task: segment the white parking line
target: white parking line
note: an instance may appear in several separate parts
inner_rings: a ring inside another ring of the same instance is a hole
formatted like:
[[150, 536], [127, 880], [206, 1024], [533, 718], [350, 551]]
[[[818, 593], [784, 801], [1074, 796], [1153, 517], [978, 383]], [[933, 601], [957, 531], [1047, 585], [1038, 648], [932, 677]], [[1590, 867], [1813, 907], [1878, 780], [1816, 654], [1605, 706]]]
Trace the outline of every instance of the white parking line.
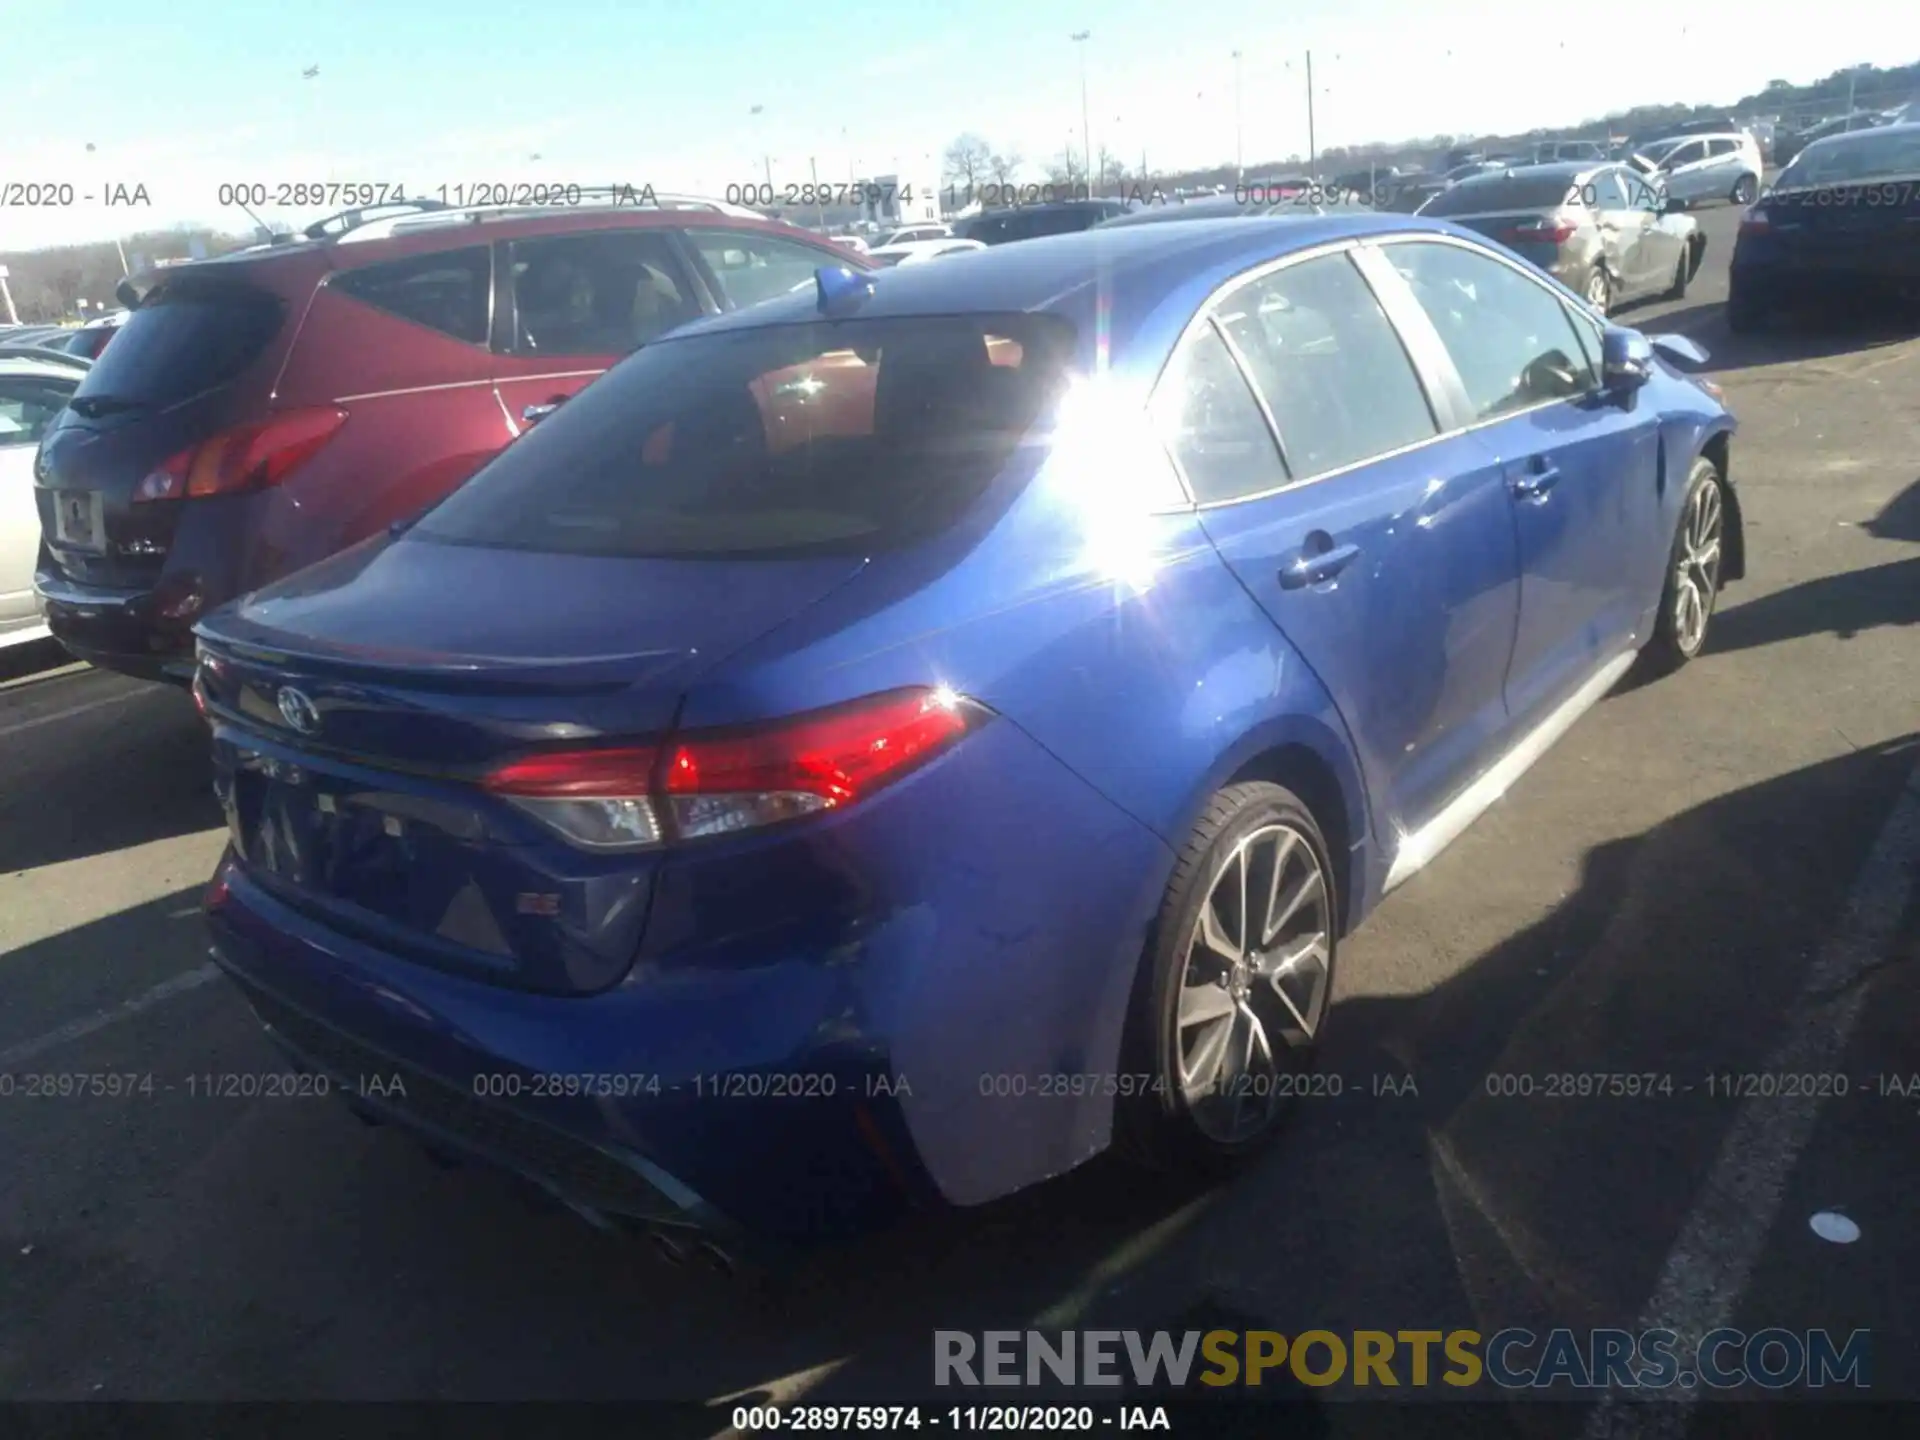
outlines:
[[217, 966], [204, 964], [167, 980], [142, 994], [111, 1008], [93, 1012], [43, 1035], [0, 1051], [0, 1072], [6, 1072], [51, 1050], [130, 1018], [164, 1001], [207, 984], [221, 974]]
[[[1684, 1359], [1707, 1333], [1726, 1325], [1744, 1295], [1755, 1263], [1776, 1222], [1786, 1183], [1816, 1124], [1820, 1099], [1798, 1096], [1746, 1102], [1740, 1107], [1676, 1240], [1635, 1329], [1673, 1331], [1680, 1337], [1674, 1353]], [[1813, 1074], [1837, 1072], [1866, 999], [1866, 972], [1884, 961], [1910, 897], [1915, 859], [1920, 853], [1920, 770], [1919, 764], [1909, 775], [1851, 888], [1842, 917], [1812, 965], [1781, 1042], [1760, 1070], [1764, 1073]], [[1588, 1418], [1586, 1440], [1649, 1436], [1684, 1437], [1698, 1387], [1660, 1392], [1661, 1408], [1648, 1413], [1629, 1398], [1652, 1393], [1615, 1388], [1605, 1395]]]
[[0, 728], [0, 739], [9, 736], [68, 719], [106, 707], [142, 697], [152, 693], [148, 687], [117, 694], [8, 726]]

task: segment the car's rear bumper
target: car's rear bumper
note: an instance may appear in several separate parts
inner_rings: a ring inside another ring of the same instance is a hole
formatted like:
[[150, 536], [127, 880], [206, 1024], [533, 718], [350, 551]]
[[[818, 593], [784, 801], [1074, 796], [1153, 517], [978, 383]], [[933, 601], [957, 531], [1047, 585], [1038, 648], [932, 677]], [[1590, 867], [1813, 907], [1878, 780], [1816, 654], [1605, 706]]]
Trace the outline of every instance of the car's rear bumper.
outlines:
[[100, 667], [140, 678], [184, 684], [191, 681], [194, 660], [193, 617], [174, 619], [163, 613], [170, 602], [165, 592], [149, 588], [128, 589], [81, 585], [43, 569], [35, 576], [35, 590], [48, 628], [59, 643], [78, 658]]
[[[542, 994], [412, 962], [330, 924], [258, 883], [229, 851], [206, 903], [215, 954], [283, 1045], [362, 1107], [413, 1126], [434, 1144], [504, 1165], [589, 1214], [795, 1242], [874, 1229], [913, 1209], [982, 1203], [1074, 1167], [1110, 1138], [1120, 1031], [1148, 927], [1173, 858], [1164, 845], [1001, 717], [952, 755], [792, 842], [692, 848], [662, 871], [639, 961], [625, 980], [589, 995]], [[1023, 799], [1045, 826], [1008, 825]]]

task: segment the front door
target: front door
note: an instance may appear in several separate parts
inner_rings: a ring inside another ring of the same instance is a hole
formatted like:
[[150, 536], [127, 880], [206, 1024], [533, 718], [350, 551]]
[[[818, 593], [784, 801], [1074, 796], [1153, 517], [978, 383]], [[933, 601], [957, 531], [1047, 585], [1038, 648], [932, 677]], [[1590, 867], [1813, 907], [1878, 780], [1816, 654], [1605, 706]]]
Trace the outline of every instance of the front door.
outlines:
[[1503, 478], [1468, 435], [1441, 437], [1436, 407], [1366, 279], [1347, 253], [1306, 258], [1232, 290], [1213, 303], [1211, 325], [1191, 336], [1155, 395], [1155, 412], [1201, 505], [1201, 522], [1214, 545], [1335, 700], [1365, 769], [1377, 826], [1385, 833], [1415, 830], [1497, 753], [1508, 725], [1502, 692], [1517, 609], [1517, 552]]
[[575, 394], [620, 359], [659, 334], [703, 313], [697, 294], [670, 234], [664, 230], [621, 228], [536, 237], [503, 245], [496, 337], [495, 389], [510, 426], [518, 433]]
[[1438, 332], [1460, 378], [1472, 435], [1505, 478], [1520, 555], [1519, 615], [1505, 690], [1508, 709], [1521, 730], [1632, 645], [1645, 602], [1637, 560], [1645, 535], [1658, 528], [1658, 417], [1646, 408], [1624, 408], [1600, 391], [1598, 324], [1518, 267], [1463, 245], [1410, 240], [1383, 246]]

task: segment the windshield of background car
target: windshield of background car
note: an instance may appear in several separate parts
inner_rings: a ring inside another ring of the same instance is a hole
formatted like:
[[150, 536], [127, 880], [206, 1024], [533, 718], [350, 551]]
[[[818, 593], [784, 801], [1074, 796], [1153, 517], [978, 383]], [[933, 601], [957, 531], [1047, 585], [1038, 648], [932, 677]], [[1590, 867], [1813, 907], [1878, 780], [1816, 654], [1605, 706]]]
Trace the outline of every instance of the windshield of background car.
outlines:
[[78, 399], [106, 397], [149, 405], [162, 405], [184, 400], [235, 379], [258, 357], [281, 328], [285, 308], [277, 297], [241, 284], [167, 286], [150, 296], [121, 326], [78, 388]]
[[1567, 202], [1575, 184], [1570, 174], [1557, 170], [1549, 174], [1512, 173], [1468, 180], [1435, 196], [1421, 213], [1430, 216], [1466, 215], [1507, 211], [1538, 211], [1555, 209]]
[[927, 537], [953, 522], [982, 494], [1063, 388], [1074, 343], [1073, 327], [1053, 316], [1021, 315], [860, 319], [732, 330], [660, 341], [636, 353], [516, 442], [425, 518], [413, 533], [429, 540], [550, 552], [644, 557], [711, 558], [866, 552]]
[[1775, 183], [1775, 189], [1825, 186], [1896, 177], [1920, 177], [1920, 129], [1903, 132], [1865, 132], [1801, 153], [1782, 171]]

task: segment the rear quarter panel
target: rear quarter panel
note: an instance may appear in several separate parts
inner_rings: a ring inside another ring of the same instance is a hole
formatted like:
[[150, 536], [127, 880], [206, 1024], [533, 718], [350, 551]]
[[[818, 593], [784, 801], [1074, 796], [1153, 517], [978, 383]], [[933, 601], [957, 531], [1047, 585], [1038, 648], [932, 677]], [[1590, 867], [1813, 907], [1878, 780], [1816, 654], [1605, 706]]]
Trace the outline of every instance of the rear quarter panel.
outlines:
[[515, 434], [494, 392], [491, 352], [357, 303], [324, 285], [318, 290], [276, 386], [273, 409], [337, 404], [349, 417], [334, 439], [281, 486], [258, 497], [243, 583], [249, 590], [335, 552], [397, 520], [416, 514], [461, 484]]
[[[925, 871], [929, 893], [946, 893], [960, 874], [991, 924], [932, 928], [906, 973], [876, 971], [870, 1006], [887, 1012], [892, 1035], [917, 1038], [900, 1061], [970, 1043], [987, 1071], [1112, 1074], [1119, 1065], [1123, 1022], [1146, 940], [1177, 853], [1211, 792], [1262, 751], [1287, 744], [1309, 748], [1338, 780], [1346, 811], [1327, 825], [1353, 838], [1365, 907], [1377, 888], [1366, 863], [1366, 804], [1342, 724], [1324, 692], [1213, 549], [1191, 513], [1138, 518], [1141, 524], [1108, 526], [1113, 497], [1053, 468], [1048, 466], [980, 536], [960, 531], [914, 553], [880, 558], [861, 576], [720, 667], [688, 697], [681, 722], [691, 728], [782, 714], [903, 686], [943, 684], [986, 703], [1033, 748], [1019, 787], [994, 808], [948, 806], [920, 818], [944, 839], [945, 859]], [[1095, 1092], [1022, 1106], [1021, 1155], [991, 1169], [925, 1157], [950, 1198], [985, 1198], [1056, 1168], [1102, 1149], [1111, 1133], [1113, 1095]], [[924, 1149], [1006, 1129], [1006, 1101], [943, 1086], [938, 1115], [905, 1103], [909, 1124]], [[984, 732], [952, 756], [953, 764], [987, 762]], [[1019, 1025], [972, 1020], [983, 996]], [[1089, 801], [1111, 817], [1095, 852]], [[669, 873], [659, 903], [671, 912]]]

